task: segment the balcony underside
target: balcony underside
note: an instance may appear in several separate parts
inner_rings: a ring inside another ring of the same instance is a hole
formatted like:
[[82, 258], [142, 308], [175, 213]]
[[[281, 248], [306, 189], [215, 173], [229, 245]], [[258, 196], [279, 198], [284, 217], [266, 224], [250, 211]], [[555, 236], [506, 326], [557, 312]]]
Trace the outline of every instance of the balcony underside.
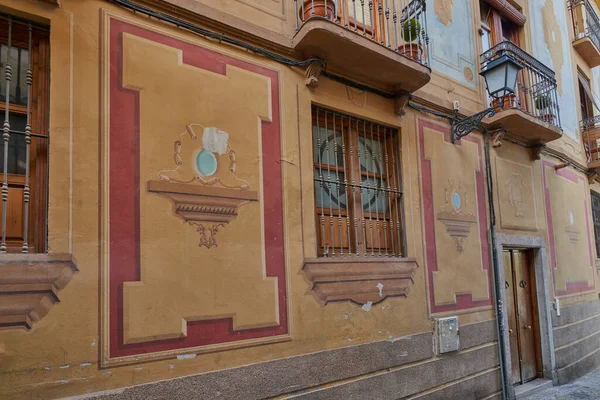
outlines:
[[398, 53], [372, 40], [332, 22], [321, 18], [314, 18], [306, 21], [292, 40], [294, 49], [301, 57], [319, 56], [327, 61], [327, 71], [338, 74], [366, 85], [391, 93], [397, 93], [403, 91], [414, 92], [428, 83], [430, 79], [431, 72], [429, 68]]
[[598, 66], [600, 66], [600, 51], [589, 37], [585, 36], [573, 42], [573, 46], [575, 49], [591, 68]]
[[546, 122], [539, 118], [530, 115], [518, 109], [511, 109], [499, 112], [491, 118], [486, 118], [483, 122], [488, 129], [504, 129], [507, 136], [524, 143], [533, 145], [538, 144], [543, 144], [558, 139], [562, 137], [562, 130], [556, 126]]

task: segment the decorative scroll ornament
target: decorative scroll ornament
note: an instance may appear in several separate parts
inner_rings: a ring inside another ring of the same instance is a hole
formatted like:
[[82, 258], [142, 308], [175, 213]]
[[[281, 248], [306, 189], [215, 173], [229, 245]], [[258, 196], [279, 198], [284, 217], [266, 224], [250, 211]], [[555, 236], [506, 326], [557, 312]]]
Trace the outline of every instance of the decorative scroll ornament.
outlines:
[[[157, 172], [158, 180], [148, 181], [146, 190], [168, 197], [174, 204], [174, 214], [181, 218], [191, 226], [196, 226], [200, 236], [199, 246], [209, 248], [218, 246], [216, 235], [219, 228], [224, 226], [237, 217], [239, 207], [249, 202], [258, 201], [258, 193], [250, 190], [250, 185], [248, 181], [237, 176], [236, 154], [229, 142], [229, 133], [215, 127], [205, 127], [199, 124], [189, 124], [174, 143], [173, 156], [174, 168]], [[203, 129], [201, 145], [194, 127], [199, 127]], [[219, 165], [228, 162], [228, 169], [219, 174]]]
[[507, 180], [505, 184], [507, 195], [507, 199], [512, 208], [515, 210], [515, 216], [520, 218], [524, 218], [524, 212], [527, 207], [528, 202], [527, 201], [529, 191], [527, 187], [520, 174], [513, 172], [511, 178]]
[[[462, 119], [458, 117], [453, 117], [452, 124], [452, 143], [458, 140], [467, 135], [476, 129], [480, 129], [480, 123], [486, 116], [490, 118], [496, 114], [496, 108], [492, 107], [466, 118]], [[502, 108], [504, 103], [502, 103], [500, 107]]]
[[464, 242], [470, 233], [471, 225], [476, 224], [476, 217], [471, 214], [465, 214], [463, 211], [464, 207], [468, 206], [468, 195], [461, 180], [455, 181], [449, 177], [445, 192], [445, 205], [437, 215], [437, 220], [441, 222], [445, 225], [447, 233], [453, 238], [458, 252], [464, 251]]

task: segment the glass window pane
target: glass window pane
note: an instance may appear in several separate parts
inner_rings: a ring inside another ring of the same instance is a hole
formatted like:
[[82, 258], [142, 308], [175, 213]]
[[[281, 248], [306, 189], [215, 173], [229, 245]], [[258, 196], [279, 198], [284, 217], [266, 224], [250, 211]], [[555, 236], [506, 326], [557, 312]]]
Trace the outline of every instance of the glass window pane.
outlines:
[[[344, 173], [336, 173], [335, 171], [321, 170], [317, 169], [315, 172], [315, 187], [316, 205], [320, 208], [330, 208], [334, 210], [343, 209], [344, 211], [347, 207], [347, 197], [346, 188], [344, 184]], [[323, 182], [319, 181], [320, 175], [321, 174]]]
[[361, 170], [380, 174], [384, 173], [383, 166], [383, 152], [382, 143], [376, 139], [367, 138], [363, 137], [359, 137], [359, 154]]
[[343, 166], [342, 135], [340, 131], [333, 131], [333, 129], [327, 129], [324, 127], [313, 126], [313, 147], [314, 161], [321, 164]]
[[[28, 88], [26, 80], [27, 69], [29, 54], [27, 49], [11, 47], [10, 58], [10, 63], [12, 70], [12, 77], [10, 85], [10, 104], [27, 105], [28, 92]], [[8, 47], [5, 45], [0, 45], [0, 68], [1, 72], [0, 87], [0, 102], [5, 102], [6, 91], [5, 68], [7, 64]]]
[[385, 190], [385, 180], [369, 178], [364, 176], [362, 178], [362, 200], [363, 210], [370, 212], [387, 213], [387, 196]]
[[[10, 174], [14, 174], [25, 175], [25, 161], [26, 153], [25, 136], [17, 134], [11, 133], [8, 148], [8, 167], [7, 172]], [[26, 123], [26, 115], [11, 114], [10, 117], [11, 131], [17, 131], [24, 132]], [[0, 173], [4, 173], [4, 142], [0, 137]]]

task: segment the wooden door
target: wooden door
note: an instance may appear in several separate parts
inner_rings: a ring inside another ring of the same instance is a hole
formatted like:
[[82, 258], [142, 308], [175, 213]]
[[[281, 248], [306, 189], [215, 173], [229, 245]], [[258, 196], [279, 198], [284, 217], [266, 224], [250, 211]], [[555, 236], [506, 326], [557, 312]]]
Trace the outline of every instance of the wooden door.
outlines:
[[541, 360], [539, 348], [539, 338], [534, 273], [532, 266], [530, 253], [517, 250], [506, 250], [504, 254], [506, 308], [508, 320], [508, 325], [511, 356], [511, 380], [512, 384], [526, 383], [539, 375]]

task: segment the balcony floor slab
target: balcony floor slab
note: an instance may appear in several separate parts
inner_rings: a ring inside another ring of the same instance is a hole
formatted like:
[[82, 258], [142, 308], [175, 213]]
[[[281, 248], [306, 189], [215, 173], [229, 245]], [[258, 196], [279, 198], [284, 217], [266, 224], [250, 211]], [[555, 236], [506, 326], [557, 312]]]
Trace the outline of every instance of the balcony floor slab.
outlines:
[[539, 144], [543, 144], [558, 139], [562, 137], [562, 130], [558, 127], [544, 121], [539, 118], [530, 115], [518, 109], [511, 109], [499, 112], [491, 118], [487, 118], [483, 120], [483, 124], [489, 129], [504, 129], [507, 136], [524, 143], [532, 145]]
[[305, 21], [293, 39], [293, 46], [298, 55], [304, 57], [317, 56], [327, 60], [327, 71], [338, 74], [366, 85], [391, 93], [398, 93], [402, 91], [414, 92], [428, 83], [430, 79], [431, 71], [428, 67], [374, 41], [369, 38], [323, 18], [313, 18]]
[[573, 42], [573, 46], [576, 50], [591, 68], [595, 67], [600, 66], [600, 51], [589, 37], [585, 36]]

